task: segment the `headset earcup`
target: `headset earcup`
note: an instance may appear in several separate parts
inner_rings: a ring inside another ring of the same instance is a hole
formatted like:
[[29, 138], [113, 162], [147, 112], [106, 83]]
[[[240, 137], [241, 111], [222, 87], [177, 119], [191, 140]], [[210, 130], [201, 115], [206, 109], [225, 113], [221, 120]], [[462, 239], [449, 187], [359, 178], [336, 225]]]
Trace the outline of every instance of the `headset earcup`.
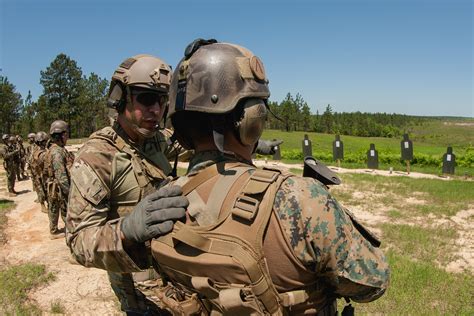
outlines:
[[107, 101], [107, 105], [112, 108], [115, 108], [119, 113], [122, 109], [120, 108], [125, 104], [124, 100], [124, 96], [123, 89], [121, 85], [121, 84], [116, 82], [112, 88]]
[[239, 137], [241, 143], [246, 146], [251, 145], [253, 146], [258, 141], [262, 134], [264, 129], [265, 123], [267, 116], [267, 112], [265, 104], [263, 100], [253, 98], [246, 100], [243, 106], [243, 114], [241, 119], [235, 124], [237, 133]]

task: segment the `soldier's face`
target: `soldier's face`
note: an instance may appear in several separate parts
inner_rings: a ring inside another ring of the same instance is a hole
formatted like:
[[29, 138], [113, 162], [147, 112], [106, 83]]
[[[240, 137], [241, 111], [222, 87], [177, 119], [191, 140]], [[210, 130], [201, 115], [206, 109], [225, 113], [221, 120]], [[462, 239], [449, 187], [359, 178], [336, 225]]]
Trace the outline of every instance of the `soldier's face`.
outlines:
[[142, 89], [144, 90], [132, 90], [132, 104], [127, 105], [124, 112], [127, 119], [138, 127], [151, 131], [155, 131], [163, 116], [167, 99], [165, 95], [148, 90]]

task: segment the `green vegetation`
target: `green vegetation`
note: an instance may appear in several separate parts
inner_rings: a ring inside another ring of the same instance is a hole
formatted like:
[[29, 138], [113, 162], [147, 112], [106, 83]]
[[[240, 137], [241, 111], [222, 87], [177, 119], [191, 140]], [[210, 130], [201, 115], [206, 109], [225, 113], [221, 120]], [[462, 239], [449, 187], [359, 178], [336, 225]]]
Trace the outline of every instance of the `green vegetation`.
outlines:
[[0, 200], [0, 245], [4, 244], [6, 241], [6, 237], [3, 231], [7, 224], [7, 218], [6, 214], [14, 207], [14, 203], [12, 201], [6, 200]]
[[404, 255], [395, 253], [392, 251], [387, 251], [387, 256], [392, 270], [390, 287], [383, 297], [369, 304], [354, 304], [357, 314], [410, 315], [473, 315], [474, 311], [472, 300], [474, 293], [472, 285], [474, 281], [473, 276], [468, 274], [455, 274], [449, 273], [439, 268], [434, 264], [430, 262], [416, 261], [410, 252]]
[[0, 270], [0, 310], [7, 315], [40, 315], [41, 311], [37, 306], [28, 301], [27, 295], [28, 291], [40, 285], [47, 283], [55, 278], [51, 272], [47, 273], [44, 265], [40, 265], [28, 263], [23, 265], [8, 267]]
[[[357, 314], [412, 315], [474, 315], [474, 306], [471, 300], [474, 296], [474, 276], [468, 272], [450, 273], [442, 269], [450, 262], [456, 260], [456, 252], [459, 248], [454, 242], [459, 236], [459, 229], [468, 229], [454, 226], [452, 222], [437, 223], [435, 219], [441, 219], [453, 215], [460, 210], [471, 208], [474, 203], [474, 181], [449, 181], [400, 177], [387, 177], [362, 174], [341, 174], [344, 186], [331, 186], [331, 193], [349, 209], [358, 206], [377, 215], [385, 215], [396, 223], [383, 220], [371, 222], [371, 226], [381, 230], [382, 248], [388, 258], [391, 268], [391, 283], [387, 292], [383, 297], [369, 304], [354, 304]], [[343, 309], [343, 302], [339, 302], [339, 309]]]
[[[417, 171], [437, 174], [441, 173], [442, 157], [446, 150], [447, 144], [452, 145], [453, 151], [456, 156], [456, 174], [460, 176], [467, 174], [472, 176], [474, 172], [474, 125], [447, 125], [442, 121], [435, 120], [422, 123], [431, 126], [437, 126], [443, 131], [442, 140], [439, 133], [436, 141], [426, 141], [422, 134], [413, 133], [412, 137], [414, 144], [414, 158], [411, 164], [411, 171]], [[396, 170], [406, 170], [405, 162], [400, 159], [400, 146], [401, 138], [363, 137], [347, 136], [341, 136], [344, 146], [344, 159], [341, 166], [352, 168], [366, 168], [366, 156], [370, 144], [374, 143], [379, 155], [379, 169], [386, 169], [392, 167]], [[313, 156], [326, 163], [334, 164], [332, 157], [332, 144], [335, 138], [333, 134], [325, 134], [309, 132], [286, 132], [278, 130], [265, 130], [262, 139], [282, 139], [284, 142], [281, 149], [283, 161], [291, 163], [296, 162], [301, 163], [303, 159], [302, 148], [302, 142], [304, 134], [308, 134], [309, 138], [312, 142]], [[448, 124], [457, 124], [459, 123], [449, 121]]]
[[[416, 215], [423, 215], [430, 214], [451, 216], [462, 210], [468, 208], [470, 204], [474, 204], [474, 182], [470, 181], [454, 180], [449, 181], [433, 179], [417, 179], [405, 177], [393, 177], [377, 176], [365, 174], [341, 174], [340, 177], [344, 183], [350, 184], [349, 188], [344, 190], [340, 187], [336, 186], [332, 187], [331, 191], [333, 195], [344, 203], [351, 205], [370, 204], [369, 208], [376, 208], [381, 205], [386, 208], [391, 208], [397, 211], [406, 216], [409, 214]], [[362, 200], [352, 194], [356, 191], [364, 192], [367, 198]], [[417, 204], [411, 204], [407, 202], [410, 197], [422, 202]]]
[[57, 300], [52, 301], [51, 304], [51, 313], [56, 314], [64, 314], [65, 312], [65, 308], [62, 304], [61, 301], [56, 299]]

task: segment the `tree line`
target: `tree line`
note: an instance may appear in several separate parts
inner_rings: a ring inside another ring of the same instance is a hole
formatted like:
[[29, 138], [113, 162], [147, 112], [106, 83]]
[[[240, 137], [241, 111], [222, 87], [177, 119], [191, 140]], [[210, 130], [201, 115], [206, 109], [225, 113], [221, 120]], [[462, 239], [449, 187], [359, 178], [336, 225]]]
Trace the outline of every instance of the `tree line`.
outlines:
[[54, 120], [61, 119], [69, 123], [70, 129], [70, 136], [74, 138], [79, 137], [86, 137], [96, 130], [108, 124], [109, 120], [107, 115], [108, 111], [106, 107], [106, 96], [108, 85], [108, 81], [93, 73], [85, 76], [76, 61], [64, 54], [58, 54], [48, 67], [40, 72], [40, 83], [43, 87], [43, 91], [37, 100], [33, 100], [30, 91], [24, 99], [5, 75], [0, 77], [0, 127], [2, 133], [25, 135], [31, 132], [42, 131], [49, 132], [50, 125]]
[[[30, 91], [24, 99], [16, 90], [15, 86], [4, 76], [0, 76], [0, 127], [2, 133], [13, 133], [23, 135], [40, 130], [49, 131], [50, 123], [57, 119], [61, 119], [69, 123], [71, 138], [86, 137], [96, 130], [109, 124], [108, 113], [106, 106], [106, 97], [108, 85], [108, 81], [93, 73], [85, 76], [76, 61], [61, 52], [51, 63], [48, 67], [40, 72], [40, 83], [43, 87], [43, 91], [37, 100], [33, 100]], [[312, 114], [308, 104], [298, 92], [295, 97], [289, 92], [281, 102], [269, 102], [269, 108], [274, 115], [270, 114], [267, 124], [267, 128], [289, 131], [302, 131], [339, 134], [346, 135], [380, 137], [400, 137], [412, 124], [419, 124], [423, 118], [397, 114], [375, 113], [340, 113], [333, 111], [331, 105], [327, 105], [322, 113]]]
[[299, 93], [294, 97], [291, 93], [288, 93], [282, 102], [269, 102], [270, 109], [274, 115], [270, 115], [266, 126], [271, 129], [275, 129], [284, 130], [288, 132], [295, 131], [302, 131], [368, 137], [399, 137], [410, 129], [410, 126], [421, 124], [426, 118], [397, 114], [379, 113], [345, 112], [339, 113], [334, 111], [329, 103], [321, 114], [317, 109], [316, 114], [312, 114], [307, 103]]

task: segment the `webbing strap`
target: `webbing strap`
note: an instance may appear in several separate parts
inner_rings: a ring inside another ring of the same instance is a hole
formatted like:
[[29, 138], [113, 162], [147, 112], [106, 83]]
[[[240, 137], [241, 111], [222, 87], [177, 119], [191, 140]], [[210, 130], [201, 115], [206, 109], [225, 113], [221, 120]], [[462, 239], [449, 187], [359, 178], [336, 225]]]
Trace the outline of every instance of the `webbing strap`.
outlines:
[[212, 190], [209, 196], [206, 207], [206, 216], [201, 218], [201, 220], [197, 217], [198, 224], [201, 226], [207, 226], [212, 224], [216, 222], [221, 210], [223, 202], [227, 196], [229, 191], [231, 187], [240, 177], [244, 173], [250, 169], [250, 167], [242, 167], [238, 168], [232, 168], [232, 170], [235, 170], [235, 174], [224, 176], [219, 177]]
[[229, 169], [241, 165], [245, 165], [238, 162], [227, 163], [219, 163], [211, 165], [207, 167], [202, 170], [200, 170], [198, 174], [189, 177], [189, 181], [182, 186], [183, 195], [187, 195], [190, 192], [195, 189], [200, 185], [218, 174], [219, 174], [219, 170]]

